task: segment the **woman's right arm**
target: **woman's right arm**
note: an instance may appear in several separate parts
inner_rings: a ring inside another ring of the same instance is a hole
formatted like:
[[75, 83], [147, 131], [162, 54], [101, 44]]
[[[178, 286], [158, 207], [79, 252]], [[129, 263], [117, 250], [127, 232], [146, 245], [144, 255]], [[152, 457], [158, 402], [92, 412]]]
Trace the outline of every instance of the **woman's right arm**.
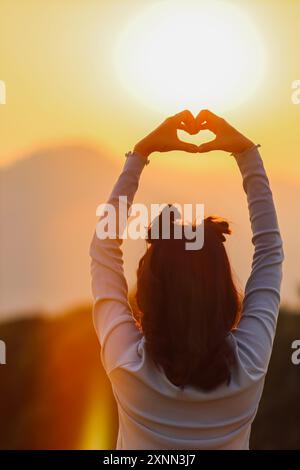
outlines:
[[275, 333], [280, 301], [280, 288], [282, 276], [283, 248], [272, 195], [261, 157], [256, 146], [255, 146], [242, 153], [234, 154], [243, 178], [243, 186], [247, 196], [249, 213], [253, 237], [254, 252], [251, 273], [246, 285], [243, 306], [242, 318], [234, 335], [237, 340], [241, 359], [246, 366], [248, 371], [254, 374], [265, 374], [269, 363]]
[[211, 146], [209, 150], [202, 147], [202, 151], [213, 150], [215, 145], [218, 149], [232, 152], [238, 164], [243, 180], [243, 186], [247, 196], [249, 213], [253, 237], [254, 253], [251, 273], [246, 285], [242, 316], [239, 324], [233, 334], [236, 339], [240, 358], [246, 369], [254, 378], [265, 374], [267, 369], [272, 349], [279, 309], [283, 254], [282, 243], [273, 198], [261, 157], [256, 146], [222, 119], [209, 112], [203, 117], [203, 113], [198, 119], [205, 121], [204, 127], [214, 131], [217, 139], [207, 144]]

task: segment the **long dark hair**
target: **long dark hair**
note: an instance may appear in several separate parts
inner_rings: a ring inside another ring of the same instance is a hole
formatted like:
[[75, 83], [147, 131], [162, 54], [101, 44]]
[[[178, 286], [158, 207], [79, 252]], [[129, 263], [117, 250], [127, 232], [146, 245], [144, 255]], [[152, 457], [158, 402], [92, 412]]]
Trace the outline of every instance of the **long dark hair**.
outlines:
[[169, 240], [163, 238], [151, 239], [150, 227], [148, 233], [148, 248], [138, 265], [136, 301], [138, 309], [137, 319], [145, 337], [146, 349], [155, 364], [161, 367], [169, 380], [179, 387], [190, 385], [206, 391], [212, 390], [221, 384], [230, 381], [231, 369], [234, 362], [234, 354], [227, 338], [228, 334], [238, 323], [240, 312], [240, 297], [233, 280], [230, 264], [224, 245], [225, 235], [231, 233], [228, 222], [216, 217], [206, 217], [204, 221], [204, 244], [200, 250], [186, 250], [184, 232], [181, 239], [174, 238], [171, 231]]

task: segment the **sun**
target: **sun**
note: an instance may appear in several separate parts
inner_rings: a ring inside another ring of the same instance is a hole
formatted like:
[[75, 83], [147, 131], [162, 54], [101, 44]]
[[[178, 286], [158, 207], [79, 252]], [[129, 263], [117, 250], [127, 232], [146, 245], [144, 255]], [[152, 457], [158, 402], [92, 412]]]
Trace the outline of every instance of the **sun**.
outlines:
[[186, 108], [196, 111], [200, 108], [212, 108], [218, 112], [222, 112], [240, 105], [251, 97], [262, 81], [265, 69], [265, 54], [262, 40], [251, 19], [242, 9], [228, 2], [211, 0], [166, 0], [149, 4], [141, 9], [122, 30], [118, 39], [114, 57], [117, 75], [126, 89], [145, 105], [169, 113]]

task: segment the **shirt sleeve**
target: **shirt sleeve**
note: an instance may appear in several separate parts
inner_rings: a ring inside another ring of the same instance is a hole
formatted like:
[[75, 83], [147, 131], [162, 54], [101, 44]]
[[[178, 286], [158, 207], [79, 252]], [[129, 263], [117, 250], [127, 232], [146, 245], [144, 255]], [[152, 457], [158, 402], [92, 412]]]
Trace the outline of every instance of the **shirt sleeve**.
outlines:
[[[104, 367], [108, 374], [117, 367], [137, 360], [138, 343], [142, 336], [135, 323], [128, 300], [128, 289], [123, 269], [122, 237], [99, 238], [96, 231], [93, 237], [90, 249], [91, 263], [92, 292], [94, 297], [93, 318], [97, 335], [101, 345], [101, 356]], [[118, 221], [121, 207], [124, 217], [124, 205], [119, 205], [120, 197], [123, 201], [127, 199], [127, 206], [125, 210], [125, 222], [130, 207], [138, 187], [140, 175], [146, 163], [145, 159], [136, 153], [132, 153], [126, 160], [123, 170], [115, 185], [107, 203], [115, 208], [116, 220]]]
[[247, 196], [248, 205], [251, 227], [253, 235], [252, 242], [254, 246], [254, 252], [251, 273], [246, 285], [241, 319], [237, 328], [233, 333], [238, 345], [238, 354], [246, 370], [255, 378], [260, 377], [266, 373], [270, 359], [279, 309], [282, 272], [283, 253], [282, 242], [272, 195], [262, 160], [257, 147], [257, 145], [241, 154], [234, 155], [238, 164], [243, 180], [243, 186]]

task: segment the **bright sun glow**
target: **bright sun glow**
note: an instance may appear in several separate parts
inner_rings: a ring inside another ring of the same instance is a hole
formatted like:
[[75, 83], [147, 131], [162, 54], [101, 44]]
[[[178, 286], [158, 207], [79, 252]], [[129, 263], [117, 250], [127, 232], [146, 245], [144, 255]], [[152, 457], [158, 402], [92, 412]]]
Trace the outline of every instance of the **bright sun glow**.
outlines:
[[221, 112], [238, 106], [249, 98], [257, 88], [264, 76], [265, 60], [262, 41], [251, 20], [243, 11], [227, 1], [203, 0], [166, 0], [146, 7], [134, 17], [121, 33], [116, 51], [115, 59], [118, 75], [127, 89], [146, 105], [164, 112], [170, 113], [186, 107], [196, 112], [200, 107], [210, 107], [216, 111]]

